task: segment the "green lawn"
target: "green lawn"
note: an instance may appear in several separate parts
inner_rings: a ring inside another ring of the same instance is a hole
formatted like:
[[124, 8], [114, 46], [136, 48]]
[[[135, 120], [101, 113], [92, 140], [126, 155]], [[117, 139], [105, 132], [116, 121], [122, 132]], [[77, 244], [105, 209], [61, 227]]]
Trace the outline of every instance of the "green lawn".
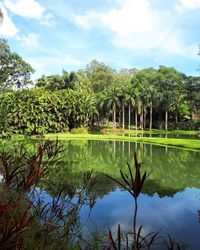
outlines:
[[126, 133], [135, 134], [159, 134], [166, 135], [164, 134], [171, 135], [199, 135], [200, 137], [200, 131], [196, 130], [190, 130], [192, 131], [186, 130], [168, 130], [168, 131], [156, 129], [148, 130], [130, 130], [126, 129], [125, 128], [124, 133], [128, 134]]
[[138, 137], [130, 136], [132, 137], [127, 136], [110, 134], [109, 135], [91, 134], [77, 134], [63, 133], [61, 134], [48, 134], [44, 137], [46, 138], [53, 139], [59, 138], [57, 139], [70, 140], [72, 139], [75, 140], [85, 139], [90, 140], [107, 140], [128, 141], [135, 141], [140, 142], [149, 143], [166, 146], [182, 147], [191, 149], [200, 150], [200, 140], [190, 139], [186, 139], [166, 138], [159, 138], [155, 137], [151, 138], [147, 137]]

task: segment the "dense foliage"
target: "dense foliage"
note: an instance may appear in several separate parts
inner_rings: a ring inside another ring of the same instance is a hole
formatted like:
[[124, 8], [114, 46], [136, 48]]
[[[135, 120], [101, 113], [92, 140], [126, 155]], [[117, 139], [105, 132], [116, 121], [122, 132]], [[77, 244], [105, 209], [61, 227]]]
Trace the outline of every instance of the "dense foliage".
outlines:
[[95, 101], [92, 95], [88, 96], [86, 92], [81, 92], [70, 90], [55, 91], [53, 92], [40, 88], [36, 89], [27, 89], [15, 91], [11, 91], [0, 94], [0, 106], [1, 112], [0, 116], [1, 122], [0, 128], [2, 133], [9, 131], [15, 133], [27, 133], [25, 134], [37, 133], [58, 132], [65, 131], [76, 126], [88, 125], [90, 121], [90, 117], [93, 111], [95, 111]]
[[27, 63], [16, 53], [12, 53], [5, 39], [0, 39], [0, 86], [3, 87], [15, 87], [20, 88], [32, 83], [31, 78], [30, 80], [31, 73], [35, 72], [34, 71], [32, 67]]
[[93, 60], [87, 65], [86, 69], [81, 69], [75, 72], [68, 72], [63, 70], [62, 75], [57, 75], [43, 76], [36, 81], [34, 88], [24, 89], [25, 86], [31, 82], [30, 76], [33, 70], [18, 54], [11, 52], [6, 40], [0, 40], [0, 112], [0, 134], [14, 133], [29, 134], [61, 132], [65, 132], [71, 129], [79, 127], [104, 126], [110, 126], [124, 128], [144, 129], [148, 128], [173, 129], [199, 129], [200, 105], [200, 77], [187, 76], [172, 68], [161, 66], [157, 69], [149, 68], [141, 70], [134, 69], [124, 69], [120, 71], [115, 70], [102, 63]]

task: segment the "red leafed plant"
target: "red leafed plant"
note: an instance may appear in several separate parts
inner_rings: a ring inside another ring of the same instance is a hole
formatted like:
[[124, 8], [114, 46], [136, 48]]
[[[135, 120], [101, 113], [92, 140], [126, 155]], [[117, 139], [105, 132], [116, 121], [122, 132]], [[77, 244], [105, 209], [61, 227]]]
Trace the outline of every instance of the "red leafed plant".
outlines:
[[17, 156], [9, 154], [4, 152], [0, 153], [0, 172], [2, 175], [2, 181], [0, 184], [0, 194], [1, 198], [0, 207], [0, 249], [15, 249], [16, 246], [23, 245], [23, 239], [22, 234], [28, 229], [31, 224], [33, 220], [33, 214], [30, 210], [34, 209], [33, 204], [28, 198], [28, 195], [35, 190], [35, 188], [40, 178], [46, 174], [47, 168], [42, 166], [42, 162], [44, 155], [47, 159], [47, 160], [61, 152], [62, 148], [59, 146], [57, 141], [54, 145], [51, 141], [47, 141], [42, 145], [40, 143], [38, 151], [35, 155], [30, 155], [22, 146], [20, 149]]

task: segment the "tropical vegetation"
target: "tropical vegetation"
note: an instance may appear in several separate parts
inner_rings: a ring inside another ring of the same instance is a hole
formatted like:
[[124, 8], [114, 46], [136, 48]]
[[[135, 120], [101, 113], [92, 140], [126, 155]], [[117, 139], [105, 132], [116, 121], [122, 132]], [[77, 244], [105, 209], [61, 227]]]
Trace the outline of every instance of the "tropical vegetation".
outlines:
[[66, 132], [74, 128], [83, 127], [114, 127], [141, 130], [156, 128], [168, 130], [169, 129], [199, 129], [200, 109], [200, 77], [187, 76], [173, 68], [161, 66], [157, 69], [152, 68], [152, 67], [140, 70], [134, 69], [124, 69], [117, 71], [104, 64], [94, 60], [89, 63], [85, 69], [81, 69], [75, 72], [68, 72], [64, 69], [61, 75], [42, 76], [34, 82], [31, 79], [31, 75], [34, 71], [32, 67], [27, 63], [16, 53], [12, 53], [6, 40], [0, 39], [0, 104], [0, 134], [5, 135], [10, 133], [19, 134], [40, 134], [49, 133]]

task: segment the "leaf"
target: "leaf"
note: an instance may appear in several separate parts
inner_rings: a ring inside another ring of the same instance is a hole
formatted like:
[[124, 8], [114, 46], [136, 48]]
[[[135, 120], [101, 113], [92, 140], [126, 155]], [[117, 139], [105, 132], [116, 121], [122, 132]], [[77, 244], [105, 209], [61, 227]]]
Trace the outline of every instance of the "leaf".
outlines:
[[114, 249], [115, 250], [117, 250], [117, 247], [113, 239], [111, 230], [109, 230], [109, 238], [111, 241], [112, 245]]

